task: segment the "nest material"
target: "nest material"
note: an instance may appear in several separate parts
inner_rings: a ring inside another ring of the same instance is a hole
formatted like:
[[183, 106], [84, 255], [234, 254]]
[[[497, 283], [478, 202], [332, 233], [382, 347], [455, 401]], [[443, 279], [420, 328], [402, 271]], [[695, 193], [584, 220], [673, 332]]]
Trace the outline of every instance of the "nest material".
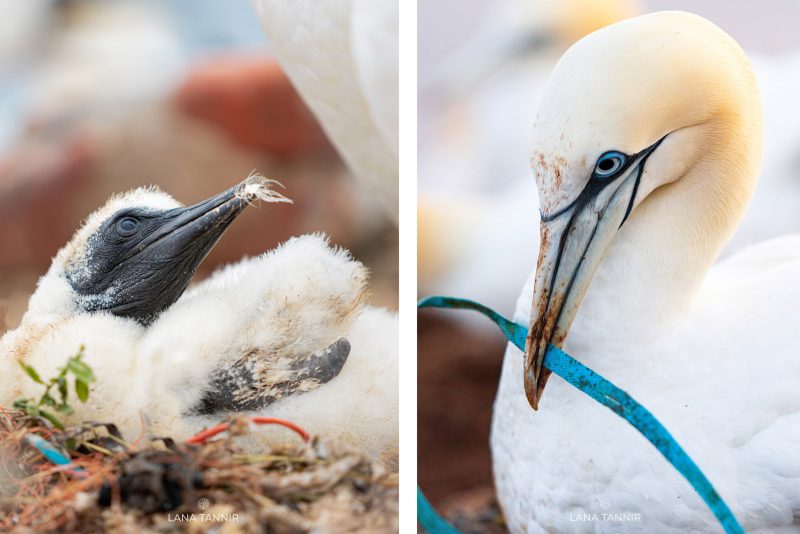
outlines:
[[[245, 418], [232, 420], [228, 436], [197, 446], [176, 444], [167, 438], [136, 447], [121, 440], [112, 425], [87, 424], [60, 432], [19, 412], [0, 411], [0, 531], [33, 532], [205, 532], [213, 529], [223, 533], [396, 532], [398, 528], [398, 477], [378, 462], [345, 445], [315, 438], [308, 442], [275, 447], [257, 455], [247, 454], [237, 443], [237, 437], [252, 432]], [[55, 466], [28, 444], [24, 436], [34, 432], [69, 454], [73, 462], [68, 466]]]
[[236, 197], [251, 203], [256, 200], [272, 203], [293, 203], [292, 200], [284, 196], [273, 188], [275, 186], [284, 187], [283, 184], [276, 180], [269, 179], [253, 171], [244, 181], [240, 183], [236, 191]]

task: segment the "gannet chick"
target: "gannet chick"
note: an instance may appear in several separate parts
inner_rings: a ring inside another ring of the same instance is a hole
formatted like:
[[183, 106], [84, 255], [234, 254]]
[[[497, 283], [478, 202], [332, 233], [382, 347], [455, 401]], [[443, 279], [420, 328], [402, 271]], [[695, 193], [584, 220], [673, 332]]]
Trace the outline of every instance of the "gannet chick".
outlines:
[[559, 378], [550, 379], [542, 361], [547, 345], [556, 345], [623, 388], [655, 414], [692, 456], [748, 532], [796, 532], [800, 515], [800, 458], [795, 452], [800, 441], [796, 310], [800, 292], [800, 236], [794, 235], [768, 241], [711, 267], [742, 218], [755, 188], [762, 156], [762, 111], [755, 76], [744, 52], [730, 36], [703, 18], [686, 13], [662, 12], [624, 21], [590, 34], [571, 48], [554, 69], [535, 118], [532, 166], [539, 192], [540, 212], [532, 205], [527, 213], [541, 220], [538, 264], [519, 300], [515, 320], [530, 326], [526, 350], [507, 349], [494, 409], [491, 442], [496, 488], [511, 532], [719, 532], [719, 525], [692, 487], [630, 426]]
[[69, 316], [81, 312], [107, 311], [117, 316], [132, 318], [144, 325], [149, 324], [182, 294], [200, 263], [231, 223], [253, 199], [283, 202], [289, 200], [267, 187], [270, 182], [259, 177], [252, 177], [221, 193], [193, 206], [183, 207], [170, 196], [155, 188], [139, 188], [125, 194], [112, 197], [104, 206], [90, 215], [68, 244], [59, 251], [48, 272], [39, 282], [30, 302], [26, 318], [29, 322], [41, 316]]
[[[83, 345], [87, 346], [89, 362], [105, 380], [97, 387], [103, 389], [113, 385], [107, 395], [99, 395], [102, 403], [114, 398], [119, 381], [134, 376], [139, 387], [146, 388], [151, 373], [161, 371], [136, 354], [139, 340], [158, 315], [180, 297], [200, 262], [239, 213], [254, 199], [285, 201], [283, 197], [268, 189], [269, 181], [253, 177], [209, 199], [189, 207], [183, 207], [169, 195], [155, 188], [141, 188], [113, 197], [103, 206], [90, 215], [68, 243], [55, 256], [47, 273], [40, 279], [19, 327], [3, 336], [0, 348], [3, 365], [10, 366], [9, 373], [18, 374], [17, 361], [27, 362], [48, 377]], [[35, 385], [20, 376], [20, 380], [7, 382], [2, 392], [2, 404], [9, 405], [19, 396], [34, 396]]]
[[[0, 393], [0, 404], [10, 406], [15, 398], [37, 396], [38, 386], [24, 376], [16, 361], [24, 361], [48, 377], [82, 346], [97, 379], [91, 386], [90, 401], [65, 419], [69, 422], [87, 420], [114, 421], [128, 437], [140, 433], [140, 413], [145, 417], [150, 434], [184, 438], [233, 411], [255, 412], [282, 400], [292, 419], [290, 399], [303, 396], [340, 376], [351, 353], [358, 356], [343, 377], [372, 369], [357, 362], [362, 354], [379, 359], [385, 356], [389, 368], [379, 379], [396, 380], [396, 346], [395, 318], [387, 313], [381, 325], [370, 318], [382, 313], [362, 306], [367, 272], [345, 252], [332, 249], [322, 237], [298, 238], [273, 251], [228, 268], [180, 297], [199, 263], [231, 222], [252, 200], [285, 201], [264, 179], [252, 178], [194, 206], [182, 207], [168, 195], [153, 188], [140, 189], [115, 197], [89, 217], [70, 242], [57, 254], [47, 274], [40, 281], [20, 326], [0, 339], [0, 361], [8, 378]], [[361, 431], [380, 434], [381, 429], [366, 429], [357, 407], [349, 415], [355, 426], [343, 425], [339, 431], [360, 444]], [[378, 455], [396, 442], [396, 429], [388, 435], [365, 436]], [[396, 421], [396, 402], [363, 408], [362, 413], [379, 413], [386, 421]], [[390, 342], [376, 343], [358, 330], [362, 323], [380, 327]], [[366, 388], [352, 388], [352, 395], [370, 394], [370, 377], [356, 377]], [[318, 411], [337, 409], [335, 403]], [[358, 345], [348, 338], [351, 329]]]

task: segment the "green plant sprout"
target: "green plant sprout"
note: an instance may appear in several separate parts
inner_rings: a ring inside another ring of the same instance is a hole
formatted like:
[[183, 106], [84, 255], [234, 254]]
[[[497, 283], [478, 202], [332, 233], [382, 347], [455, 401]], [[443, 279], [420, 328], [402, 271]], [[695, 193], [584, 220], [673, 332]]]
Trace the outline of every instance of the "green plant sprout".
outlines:
[[[68, 384], [68, 374], [72, 374], [74, 378], [74, 390], [81, 403], [85, 403], [88, 399], [89, 393], [89, 383], [94, 381], [93, 371], [83, 360], [85, 347], [81, 345], [77, 354], [69, 358], [65, 366], [58, 369], [58, 375], [45, 382], [34, 368], [19, 360], [20, 365], [27, 375], [35, 382], [45, 387], [45, 390], [37, 402], [34, 398], [21, 398], [14, 401], [13, 406], [32, 417], [41, 417], [46, 419], [59, 429], [64, 430], [64, 425], [52, 411], [67, 415], [74, 413], [74, 408], [68, 404], [69, 389]], [[59, 401], [50, 393], [55, 386], [58, 393]]]

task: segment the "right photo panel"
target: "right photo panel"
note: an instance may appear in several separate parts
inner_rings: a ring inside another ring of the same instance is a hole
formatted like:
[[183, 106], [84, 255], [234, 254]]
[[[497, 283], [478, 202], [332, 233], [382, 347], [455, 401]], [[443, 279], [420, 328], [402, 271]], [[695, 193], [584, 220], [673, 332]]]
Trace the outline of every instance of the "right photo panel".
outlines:
[[800, 532], [800, 154], [800, 4], [793, 2], [614, 0], [522, 1], [443, 0], [418, 3], [418, 521], [421, 533]]

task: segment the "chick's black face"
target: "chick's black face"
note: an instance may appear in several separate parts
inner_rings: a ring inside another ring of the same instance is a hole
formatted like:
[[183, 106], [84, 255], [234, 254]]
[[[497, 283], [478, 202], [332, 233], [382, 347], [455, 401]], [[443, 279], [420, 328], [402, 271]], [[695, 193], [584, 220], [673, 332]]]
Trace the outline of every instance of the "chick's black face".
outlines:
[[164, 210], [136, 207], [119, 210], [103, 222], [87, 242], [84, 255], [67, 270], [66, 277], [76, 294], [79, 306], [89, 312], [105, 310], [119, 316], [134, 318], [146, 326], [180, 297], [199, 265], [230, 224], [247, 204], [245, 200], [237, 198], [235, 187], [193, 206]]

